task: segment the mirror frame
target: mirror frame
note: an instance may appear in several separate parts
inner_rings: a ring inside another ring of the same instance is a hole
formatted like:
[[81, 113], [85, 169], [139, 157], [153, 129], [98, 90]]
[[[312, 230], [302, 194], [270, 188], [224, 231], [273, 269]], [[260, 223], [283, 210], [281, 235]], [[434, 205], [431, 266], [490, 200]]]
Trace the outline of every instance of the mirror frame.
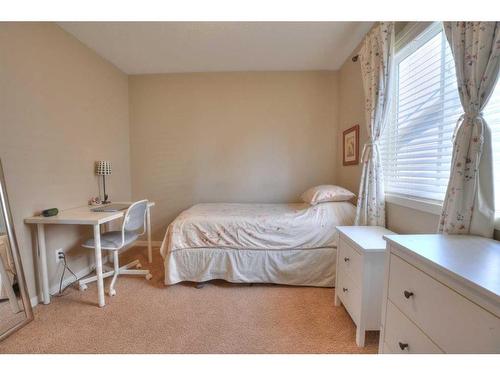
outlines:
[[20, 293], [26, 315], [26, 319], [20, 322], [4, 332], [0, 334], [0, 341], [4, 339], [24, 326], [33, 320], [33, 313], [29, 296], [28, 297], [26, 282], [19, 252], [19, 249], [14, 229], [13, 221], [10, 209], [2, 164], [1, 159], [0, 160], [0, 204], [3, 211], [4, 220], [8, 238], [9, 240], [9, 244], [16, 270], [17, 281], [18, 281]]

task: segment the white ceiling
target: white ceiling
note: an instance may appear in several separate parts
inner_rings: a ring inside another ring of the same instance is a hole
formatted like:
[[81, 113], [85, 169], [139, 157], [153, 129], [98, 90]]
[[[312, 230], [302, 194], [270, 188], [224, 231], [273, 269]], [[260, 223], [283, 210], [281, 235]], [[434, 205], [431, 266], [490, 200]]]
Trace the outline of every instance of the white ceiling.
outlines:
[[369, 22], [59, 22], [60, 26], [127, 74], [226, 71], [280, 71], [303, 70], [337, 70], [361, 40], [373, 23]]

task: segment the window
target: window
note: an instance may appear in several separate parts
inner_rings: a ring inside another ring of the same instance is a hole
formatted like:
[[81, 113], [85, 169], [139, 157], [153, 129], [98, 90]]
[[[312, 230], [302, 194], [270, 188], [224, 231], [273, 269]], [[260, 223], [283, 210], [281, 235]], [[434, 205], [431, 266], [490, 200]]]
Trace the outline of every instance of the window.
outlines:
[[386, 192], [400, 195], [437, 200], [443, 200], [445, 194], [449, 177], [452, 148], [452, 138], [456, 123], [462, 111], [458, 93], [453, 58], [440, 24], [435, 24], [418, 36], [396, 53], [395, 62], [396, 83], [391, 120], [385, 129], [381, 147]]
[[494, 170], [495, 203], [496, 217], [500, 217], [500, 77], [497, 81], [495, 89], [483, 113], [483, 115], [487, 122], [491, 130], [492, 134], [493, 162]]
[[[459, 117], [463, 112], [458, 93], [453, 57], [440, 23], [433, 23], [401, 48], [397, 48], [395, 58], [395, 72], [396, 76], [390, 120], [385, 128], [381, 141], [381, 159], [383, 167], [386, 193], [404, 198], [416, 198], [441, 203], [445, 195], [450, 173], [453, 134]], [[489, 102], [484, 114], [493, 134], [497, 210], [500, 211], [500, 86], [498, 82], [495, 91]]]

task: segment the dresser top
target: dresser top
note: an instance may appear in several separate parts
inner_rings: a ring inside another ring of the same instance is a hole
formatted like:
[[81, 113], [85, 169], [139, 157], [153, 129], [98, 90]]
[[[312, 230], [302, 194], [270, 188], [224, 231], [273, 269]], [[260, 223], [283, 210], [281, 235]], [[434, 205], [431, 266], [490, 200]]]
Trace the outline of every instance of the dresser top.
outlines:
[[359, 248], [365, 251], [385, 251], [386, 243], [382, 236], [387, 235], [393, 235], [395, 233], [383, 227], [377, 226], [336, 226], [337, 230], [344, 235]]
[[466, 283], [470, 287], [483, 292], [496, 299], [500, 296], [500, 242], [495, 240], [477, 236], [433, 234], [429, 235], [389, 235], [385, 237], [390, 243], [394, 243], [400, 249], [418, 258], [429, 265], [438, 268], [454, 278]]

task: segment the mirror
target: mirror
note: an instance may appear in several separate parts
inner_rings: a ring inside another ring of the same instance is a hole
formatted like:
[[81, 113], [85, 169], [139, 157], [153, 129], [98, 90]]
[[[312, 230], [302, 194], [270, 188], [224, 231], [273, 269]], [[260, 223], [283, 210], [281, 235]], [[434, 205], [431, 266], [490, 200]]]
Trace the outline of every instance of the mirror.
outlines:
[[26, 288], [26, 285], [12, 220], [3, 171], [2, 165], [0, 160], [0, 263], [0, 340], [11, 334], [32, 320], [33, 316], [31, 306]]

